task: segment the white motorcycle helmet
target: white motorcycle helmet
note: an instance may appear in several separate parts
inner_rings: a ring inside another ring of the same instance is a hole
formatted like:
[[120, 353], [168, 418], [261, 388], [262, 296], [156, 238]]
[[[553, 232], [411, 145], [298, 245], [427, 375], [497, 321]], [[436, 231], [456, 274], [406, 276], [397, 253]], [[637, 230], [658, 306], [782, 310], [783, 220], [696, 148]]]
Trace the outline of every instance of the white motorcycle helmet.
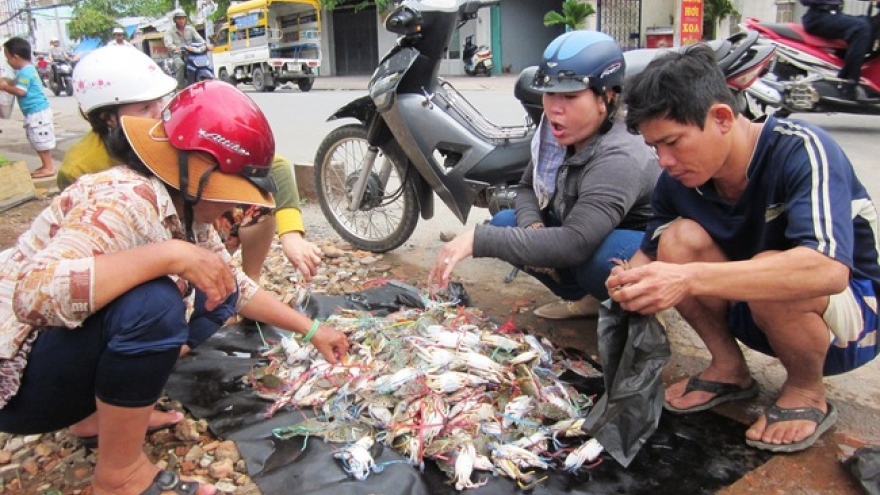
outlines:
[[136, 50], [122, 50], [112, 47], [102, 47], [90, 53], [79, 62], [74, 69], [72, 78], [75, 97], [84, 116], [94, 110], [109, 105], [120, 105], [153, 100], [163, 97], [176, 89], [177, 80], [167, 75], [148, 55]]

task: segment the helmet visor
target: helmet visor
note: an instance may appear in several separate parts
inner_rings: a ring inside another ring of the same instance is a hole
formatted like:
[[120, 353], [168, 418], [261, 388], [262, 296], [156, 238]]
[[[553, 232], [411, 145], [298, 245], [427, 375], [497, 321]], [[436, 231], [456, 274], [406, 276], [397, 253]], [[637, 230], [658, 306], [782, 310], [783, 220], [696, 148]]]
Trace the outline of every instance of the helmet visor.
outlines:
[[594, 77], [577, 75], [570, 72], [562, 72], [558, 74], [549, 74], [543, 71], [538, 71], [531, 85], [532, 89], [540, 92], [551, 93], [558, 93], [579, 92], [587, 89], [591, 89], [599, 80]]

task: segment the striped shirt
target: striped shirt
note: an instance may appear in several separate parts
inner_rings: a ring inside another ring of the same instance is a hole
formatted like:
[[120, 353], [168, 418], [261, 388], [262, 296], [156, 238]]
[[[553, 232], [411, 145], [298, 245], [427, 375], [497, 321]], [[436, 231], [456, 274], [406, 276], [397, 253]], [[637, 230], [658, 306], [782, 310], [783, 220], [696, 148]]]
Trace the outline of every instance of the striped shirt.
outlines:
[[799, 121], [768, 118], [762, 130], [747, 172], [748, 184], [735, 204], [729, 204], [708, 184], [695, 188], [687, 188], [664, 171], [658, 181], [652, 202], [655, 216], [649, 224], [642, 246], [643, 251], [654, 256], [659, 242], [658, 228], [679, 217], [693, 219], [705, 229], [730, 260], [747, 260], [762, 252], [770, 250], [786, 250], [800, 246], [813, 249], [841, 262], [851, 268], [853, 277], [872, 281], [876, 291], [880, 289], [880, 248], [878, 244], [878, 221], [876, 208], [844, 152], [825, 131], [811, 124]]

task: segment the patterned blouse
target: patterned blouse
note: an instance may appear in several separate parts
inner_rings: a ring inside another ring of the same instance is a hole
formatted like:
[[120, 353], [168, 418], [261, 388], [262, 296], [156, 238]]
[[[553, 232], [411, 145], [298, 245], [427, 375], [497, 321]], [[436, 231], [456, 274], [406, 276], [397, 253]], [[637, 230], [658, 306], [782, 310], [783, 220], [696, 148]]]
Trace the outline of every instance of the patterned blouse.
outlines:
[[[29, 230], [19, 238], [16, 246], [0, 253], [0, 409], [17, 393], [32, 344], [42, 327], [61, 326], [76, 330], [94, 311], [94, 260], [96, 256], [174, 239], [185, 239], [184, 229], [164, 184], [157, 177], [147, 178], [122, 165], [103, 172], [85, 176], [58, 196], [34, 221]], [[193, 228], [197, 244], [220, 255], [232, 266], [231, 258], [211, 225], [195, 223]], [[244, 306], [259, 288], [239, 269], [233, 267], [240, 293], [236, 310]], [[185, 297], [187, 311], [191, 314], [194, 296]], [[173, 276], [185, 295], [187, 282]]]

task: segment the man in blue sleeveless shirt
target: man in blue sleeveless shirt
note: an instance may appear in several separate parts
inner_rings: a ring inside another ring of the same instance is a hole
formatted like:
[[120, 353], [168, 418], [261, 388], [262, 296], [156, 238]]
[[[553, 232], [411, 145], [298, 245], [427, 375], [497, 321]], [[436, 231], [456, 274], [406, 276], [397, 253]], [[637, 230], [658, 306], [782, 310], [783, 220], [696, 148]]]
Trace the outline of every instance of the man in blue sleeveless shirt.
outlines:
[[629, 83], [627, 124], [656, 149], [662, 172], [653, 196], [654, 219], [649, 223], [641, 248], [626, 267], [615, 267], [606, 283], [612, 298], [628, 310], [649, 314], [675, 307], [702, 339], [713, 358], [708, 367], [696, 376], [667, 387], [665, 408], [683, 414], [706, 409], [726, 401], [754, 397], [758, 391], [737, 340], [755, 350], [778, 358], [788, 374], [779, 396], [745, 434], [748, 445], [772, 451], [791, 452], [807, 448], [837, 420], [837, 410], [827, 401], [822, 376], [844, 373], [870, 361], [877, 355], [876, 295], [880, 281], [877, 211], [846, 155], [827, 133], [808, 123], [770, 118], [763, 124], [753, 123], [737, 112], [735, 102], [708, 46], [698, 45], [684, 53], [669, 53], [655, 60]]

